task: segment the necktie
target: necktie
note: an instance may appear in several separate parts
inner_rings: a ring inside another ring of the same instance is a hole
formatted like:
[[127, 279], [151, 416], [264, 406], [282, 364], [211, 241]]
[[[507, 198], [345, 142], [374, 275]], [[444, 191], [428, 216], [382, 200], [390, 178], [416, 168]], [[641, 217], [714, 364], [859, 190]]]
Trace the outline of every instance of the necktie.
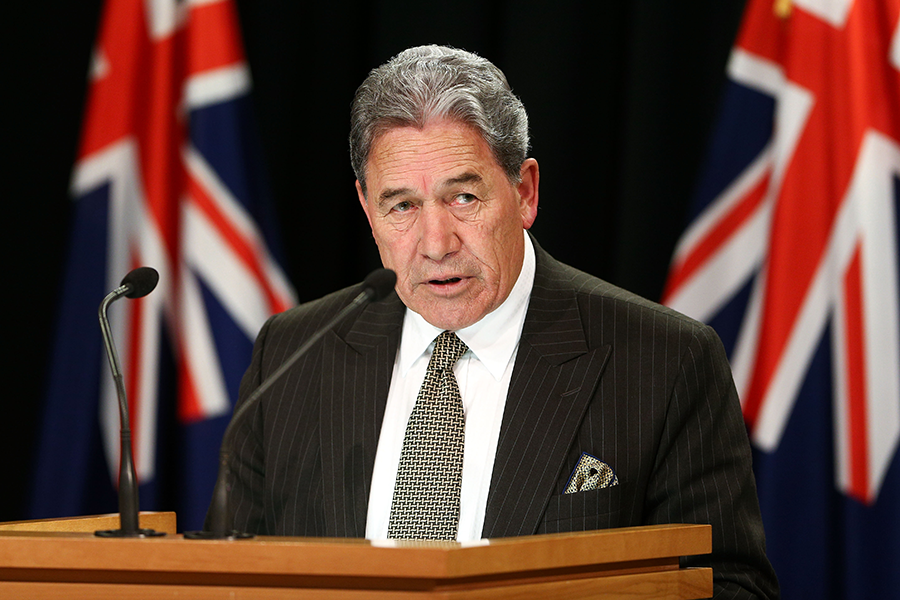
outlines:
[[427, 368], [425, 377], [407, 425], [395, 484], [387, 536], [396, 539], [456, 540], [458, 527], [464, 444], [464, 416], [463, 405], [452, 367], [468, 347], [452, 332], [444, 331], [435, 340], [435, 346]]

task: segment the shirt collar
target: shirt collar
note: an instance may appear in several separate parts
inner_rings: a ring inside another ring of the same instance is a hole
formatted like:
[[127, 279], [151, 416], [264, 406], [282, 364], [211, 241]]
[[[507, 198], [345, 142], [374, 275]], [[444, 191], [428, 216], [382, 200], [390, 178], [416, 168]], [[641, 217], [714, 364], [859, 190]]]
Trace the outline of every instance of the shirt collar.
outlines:
[[[496, 379], [500, 379], [516, 348], [520, 337], [534, 280], [535, 268], [535, 255], [530, 236], [523, 230], [525, 248], [522, 268], [515, 284], [506, 300], [496, 309], [474, 324], [456, 332], [459, 337]], [[405, 315], [398, 359], [399, 371], [405, 375], [420, 356], [427, 351], [430, 345], [442, 330], [428, 323], [422, 316], [407, 308]]]

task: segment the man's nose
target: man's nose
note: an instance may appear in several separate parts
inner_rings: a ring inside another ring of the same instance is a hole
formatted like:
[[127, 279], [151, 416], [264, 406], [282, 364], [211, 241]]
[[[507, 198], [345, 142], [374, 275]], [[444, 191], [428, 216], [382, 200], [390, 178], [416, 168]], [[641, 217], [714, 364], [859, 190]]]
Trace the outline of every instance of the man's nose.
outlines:
[[445, 205], [441, 203], [432, 204], [427, 202], [422, 208], [419, 218], [420, 234], [420, 250], [422, 254], [432, 260], [439, 261], [448, 255], [458, 251], [460, 247], [460, 242], [456, 229], [456, 220]]

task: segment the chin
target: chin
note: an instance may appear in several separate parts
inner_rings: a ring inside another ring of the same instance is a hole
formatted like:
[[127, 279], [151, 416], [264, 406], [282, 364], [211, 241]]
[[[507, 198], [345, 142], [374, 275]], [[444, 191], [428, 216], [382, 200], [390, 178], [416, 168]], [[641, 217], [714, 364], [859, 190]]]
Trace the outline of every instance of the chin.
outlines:
[[446, 315], [445, 315], [431, 311], [426, 311], [418, 313], [423, 317], [425, 321], [437, 328], [444, 330], [450, 330], [454, 331], [462, 328], [456, 326], [456, 321], [451, 319], [447, 319]]
[[457, 331], [473, 325], [481, 320], [488, 313], [486, 312], [475, 314], [470, 312], [464, 315], [455, 316], [447, 318], [447, 315], [440, 315], [444, 319], [439, 319], [443, 324], [443, 329]]
[[456, 331], [472, 325], [478, 321], [492, 310], [490, 304], [485, 302], [484, 294], [467, 294], [454, 298], [444, 298], [426, 297], [412, 298], [420, 302], [404, 303], [421, 316], [430, 324], [440, 329]]
[[433, 310], [417, 311], [427, 322], [436, 327], [445, 330], [457, 331], [476, 323], [480, 318], [468, 314], [460, 315], [455, 315], [438, 309]]

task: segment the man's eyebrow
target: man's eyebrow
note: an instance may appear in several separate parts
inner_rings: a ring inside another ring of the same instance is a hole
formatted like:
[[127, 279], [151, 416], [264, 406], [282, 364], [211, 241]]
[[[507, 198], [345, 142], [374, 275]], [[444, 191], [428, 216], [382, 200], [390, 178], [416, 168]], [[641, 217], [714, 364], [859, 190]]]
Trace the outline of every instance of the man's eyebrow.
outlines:
[[[457, 176], [449, 178], [440, 182], [437, 186], [438, 189], [443, 189], [463, 184], [474, 183], [479, 183], [484, 180], [478, 173], [471, 171], [467, 171]], [[401, 187], [399, 188], [388, 188], [380, 192], [376, 200], [377, 204], [381, 206], [398, 197], [406, 196], [415, 194], [414, 190], [408, 187]]]
[[402, 188], [389, 188], [381, 191], [377, 199], [377, 205], [383, 205], [389, 201], [399, 196], [409, 195], [413, 193], [412, 189], [406, 187]]

